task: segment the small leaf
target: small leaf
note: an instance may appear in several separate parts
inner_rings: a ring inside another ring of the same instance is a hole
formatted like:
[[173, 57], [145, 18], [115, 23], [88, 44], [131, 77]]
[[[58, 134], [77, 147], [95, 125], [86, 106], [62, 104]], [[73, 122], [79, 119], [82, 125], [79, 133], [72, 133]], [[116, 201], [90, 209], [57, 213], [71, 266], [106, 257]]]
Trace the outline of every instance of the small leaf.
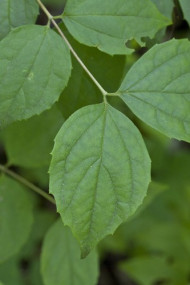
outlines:
[[170, 24], [170, 21], [162, 15], [160, 13], [154, 5], [148, 0], [119, 0], [115, 1], [105, 0], [68, 0], [63, 15], [63, 20], [69, 31], [79, 42], [90, 46], [94, 46], [105, 52], [112, 54], [125, 54], [130, 53], [133, 51], [125, 46], [125, 44], [128, 40], [134, 39], [142, 45], [141, 37], [153, 37], [158, 30]]
[[30, 24], [34, 24], [36, 20], [37, 16], [39, 12], [39, 7], [36, 1], [34, 0], [16, 0], [12, 1], [8, 0], [1, 0], [0, 3], [0, 39], [1, 39], [9, 33], [12, 29], [22, 25]]
[[26, 119], [45, 110], [50, 108], [54, 102], [58, 100], [60, 94], [67, 84], [71, 70], [71, 65], [70, 54], [68, 49], [61, 38], [53, 31], [47, 27], [30, 25], [20, 27], [11, 32], [5, 39], [0, 42], [0, 120], [0, 125], [4, 126], [14, 121], [19, 120]]
[[52, 109], [44, 112], [38, 116], [34, 116], [26, 121], [16, 122], [10, 125], [2, 131], [6, 152], [8, 157], [8, 161], [10, 165], [16, 165], [26, 167], [36, 167], [49, 166], [50, 160], [51, 158], [50, 153], [53, 147], [54, 138], [64, 121], [63, 117], [56, 104]]
[[123, 101], [127, 104], [136, 115], [146, 123], [168, 136], [176, 139], [190, 141], [190, 83], [190, 64], [189, 60], [190, 48], [190, 44], [188, 40], [171, 40], [171, 41], [155, 46], [144, 55], [141, 59], [136, 62], [126, 76], [118, 92]]
[[140, 133], [129, 119], [109, 105], [99, 104], [85, 107], [74, 113], [66, 122], [61, 129], [56, 137], [52, 157], [52, 161], [50, 167], [50, 192], [55, 196], [58, 212], [61, 214], [64, 224], [70, 226], [75, 237], [79, 240], [82, 252], [84, 258], [96, 244], [99, 241], [105, 236], [114, 232], [116, 228], [132, 214], [142, 202], [147, 190], [150, 179], [150, 160], [145, 146]]
[[184, 16], [184, 17], [188, 22], [190, 26], [190, 5], [189, 0], [179, 0], [181, 6]]
[[97, 281], [98, 273], [98, 261], [96, 253], [92, 252], [85, 260], [80, 260], [80, 249], [69, 228], [64, 226], [60, 218], [50, 229], [47, 234], [45, 238], [42, 251], [41, 262], [41, 270], [45, 285], [76, 285], [80, 284], [85, 285], [95, 285]]
[[32, 207], [31, 202], [27, 193], [27, 192], [20, 184], [9, 178], [1, 175], [0, 180], [0, 246], [0, 263], [3, 262], [18, 252], [26, 241], [29, 235], [33, 220]]

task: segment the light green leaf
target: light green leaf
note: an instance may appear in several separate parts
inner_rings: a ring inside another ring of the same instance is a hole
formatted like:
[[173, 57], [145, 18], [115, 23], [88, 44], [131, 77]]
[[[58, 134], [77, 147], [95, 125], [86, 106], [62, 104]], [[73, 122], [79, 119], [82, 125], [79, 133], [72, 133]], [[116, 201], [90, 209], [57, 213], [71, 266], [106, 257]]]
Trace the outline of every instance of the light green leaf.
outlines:
[[74, 113], [66, 122], [61, 129], [55, 139], [55, 144], [52, 155], [52, 161], [50, 167], [50, 192], [55, 196], [57, 208], [63, 220], [64, 224], [70, 226], [75, 237], [79, 240], [83, 257], [85, 257], [96, 244], [105, 236], [114, 232], [116, 228], [132, 214], [142, 202], [147, 190], [150, 179], [150, 160], [145, 146], [140, 133], [129, 119], [121, 113], [110, 106], [102, 104], [87, 106]]
[[41, 112], [51, 107], [55, 101], [57, 101], [61, 92], [67, 84], [71, 70], [70, 54], [68, 49], [61, 38], [53, 31], [47, 27], [31, 25], [20, 27], [11, 32], [7, 37], [0, 42], [0, 126], [6, 125], [14, 121], [25, 119]]
[[179, 0], [181, 6], [184, 16], [184, 17], [188, 22], [190, 26], [190, 4], [189, 0]]
[[3, 262], [18, 252], [27, 239], [29, 235], [33, 220], [32, 207], [31, 202], [28, 195], [26, 190], [19, 184], [13, 180], [5, 176], [1, 176], [0, 179], [0, 246], [0, 263]]
[[[125, 56], [111, 56], [102, 52], [95, 48], [85, 46], [80, 44], [66, 34], [65, 30], [63, 30], [67, 37], [79, 56], [101, 85], [108, 91], [112, 92], [116, 90], [119, 86], [121, 82], [121, 79], [124, 73], [125, 60]], [[78, 63], [74, 57], [73, 59], [73, 68], [71, 76], [68, 85], [64, 90], [61, 96], [59, 103], [60, 108], [63, 112], [64, 116], [68, 117], [70, 115], [75, 111], [80, 108], [87, 105], [94, 104], [102, 102], [102, 94], [86, 73], [82, 67]], [[72, 105], [71, 102], [71, 96], [72, 98]]]
[[171, 41], [155, 46], [150, 50], [139, 60], [135, 63], [126, 76], [118, 92], [123, 101], [127, 104], [136, 115], [146, 123], [168, 136], [176, 139], [190, 141], [190, 83], [190, 64], [189, 60], [190, 48], [190, 44], [188, 40], [171, 40]]
[[172, 11], [174, 7], [174, 1], [172, 0], [151, 0], [157, 7], [160, 12], [164, 15], [170, 19], [172, 18]]
[[56, 104], [52, 109], [44, 112], [40, 116], [35, 116], [25, 121], [16, 122], [8, 126], [3, 132], [4, 143], [5, 147], [8, 157], [9, 164], [11, 164], [26, 167], [37, 167], [48, 166], [51, 158], [50, 153], [53, 147], [54, 138], [64, 121], [63, 117]]
[[8, 0], [1, 0], [0, 3], [0, 39], [1, 39], [9, 33], [12, 29], [22, 25], [31, 24], [35, 23], [37, 16], [39, 12], [39, 7], [36, 0], [16, 0], [12, 1]]
[[130, 53], [133, 51], [125, 46], [125, 44], [128, 40], [134, 39], [142, 45], [141, 37], [154, 37], [155, 33], [162, 28], [170, 24], [170, 21], [157, 10], [150, 0], [119, 0], [115, 1], [105, 0], [68, 0], [63, 15], [63, 21], [72, 35], [80, 42], [87, 45], [96, 47], [105, 52], [112, 54], [123, 54]]
[[70, 229], [64, 226], [60, 218], [50, 229], [47, 234], [45, 238], [42, 251], [41, 262], [41, 270], [45, 285], [76, 285], [80, 284], [85, 285], [95, 285], [97, 281], [98, 273], [98, 263], [97, 254], [93, 252], [84, 260], [80, 260], [80, 250], [79, 246], [77, 242], [72, 235]]

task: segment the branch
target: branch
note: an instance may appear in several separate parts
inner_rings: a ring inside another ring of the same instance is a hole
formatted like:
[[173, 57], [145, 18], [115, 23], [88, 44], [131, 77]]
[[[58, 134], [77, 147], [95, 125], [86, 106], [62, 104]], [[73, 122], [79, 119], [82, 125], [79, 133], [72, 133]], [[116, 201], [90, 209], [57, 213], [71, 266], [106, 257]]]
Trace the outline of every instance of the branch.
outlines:
[[42, 196], [49, 201], [54, 204], [55, 204], [55, 201], [53, 197], [44, 191], [27, 180], [21, 176], [14, 172], [8, 169], [2, 165], [0, 163], [0, 171], [1, 171], [6, 174], [10, 176], [14, 179], [16, 180], [25, 186], [29, 188], [35, 192]]

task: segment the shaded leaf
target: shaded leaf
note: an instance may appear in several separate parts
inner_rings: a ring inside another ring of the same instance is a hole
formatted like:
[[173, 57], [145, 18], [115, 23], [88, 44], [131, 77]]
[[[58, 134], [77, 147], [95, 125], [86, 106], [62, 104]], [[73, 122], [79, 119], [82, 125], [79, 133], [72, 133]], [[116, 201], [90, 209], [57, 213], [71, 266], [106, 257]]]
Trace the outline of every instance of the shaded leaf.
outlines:
[[132, 259], [128, 262], [122, 263], [121, 268], [131, 277], [137, 282], [140, 282], [137, 284], [147, 285], [151, 285], [158, 281], [168, 280], [171, 274], [171, 270], [165, 258], [166, 257], [154, 256], [140, 256], [142, 257], [137, 257]]
[[[67, 37], [79, 56], [98, 81], [104, 88], [106, 90], [110, 92], [117, 90], [121, 82], [121, 79], [124, 73], [125, 60], [125, 56], [111, 56], [102, 52], [95, 48], [85, 46], [80, 44], [74, 40], [71, 36], [67, 35], [64, 28], [63, 30]], [[79, 64], [73, 56], [73, 68], [71, 76], [68, 85], [64, 90], [59, 101], [59, 105], [63, 113], [66, 118], [72, 114], [73, 112], [82, 107], [87, 105], [94, 104], [102, 102], [102, 94], [84, 70]]]
[[87, 285], [95, 285], [97, 281], [98, 273], [98, 262], [96, 253], [92, 252], [85, 260], [80, 260], [80, 249], [69, 228], [64, 226], [61, 220], [58, 220], [50, 229], [47, 234], [45, 238], [42, 251], [41, 262], [41, 270], [43, 278], [45, 285], [76, 285], [80, 284]]
[[26, 167], [37, 167], [48, 166], [50, 162], [50, 153], [53, 147], [54, 138], [58, 131], [64, 121], [64, 119], [61, 114], [56, 105], [52, 109], [44, 112], [38, 116], [35, 116], [25, 121], [17, 122], [10, 125], [3, 131], [3, 135], [5, 147], [8, 156], [8, 160], [9, 164], [11, 164]]
[[32, 224], [33, 218], [31, 201], [30, 200], [26, 190], [18, 183], [11, 179], [2, 175], [0, 178], [0, 245], [1, 243], [0, 252], [0, 263], [3, 262], [18, 252], [26, 241], [29, 235]]
[[190, 4], [188, 0], [179, 0], [179, 2], [181, 6], [184, 16], [184, 17], [188, 22], [190, 26]]
[[25, 284], [22, 277], [22, 273], [19, 267], [20, 264], [19, 264], [18, 260], [14, 257], [5, 262], [1, 264], [0, 265], [0, 276], [1, 280], [3, 283], [0, 282], [0, 285], [25, 285]]

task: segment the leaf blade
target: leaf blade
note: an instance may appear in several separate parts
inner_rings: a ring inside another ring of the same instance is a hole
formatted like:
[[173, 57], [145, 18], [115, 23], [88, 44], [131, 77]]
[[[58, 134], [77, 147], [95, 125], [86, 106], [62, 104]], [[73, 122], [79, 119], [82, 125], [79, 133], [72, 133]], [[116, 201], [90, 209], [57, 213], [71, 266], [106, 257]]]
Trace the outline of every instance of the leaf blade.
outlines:
[[5, 0], [1, 0], [0, 5], [0, 40], [9, 33], [12, 29], [22, 25], [30, 24], [34, 24], [36, 20], [37, 16], [39, 12], [39, 7], [36, 1], [32, 0], [17, 0], [11, 1]]
[[140, 0], [130, 0], [128, 1], [120, 0], [116, 2], [107, 0], [103, 2], [99, 0], [93, 1], [94, 0], [79, 1], [73, 0], [67, 2], [63, 15], [63, 21], [72, 35], [81, 43], [91, 46], [96, 46], [101, 50], [110, 54], [121, 54], [132, 53], [131, 49], [126, 48], [125, 43], [128, 40], [134, 39], [142, 44], [141, 37], [153, 37], [158, 30], [168, 25], [171, 22], [160, 13], [154, 5], [148, 0], [138, 1]]
[[[50, 167], [50, 191], [55, 197], [58, 212], [60, 213], [65, 225], [69, 225], [76, 238], [79, 240], [82, 252], [84, 258], [96, 244], [101, 239], [108, 234], [113, 233], [117, 226], [135, 211], [144, 198], [150, 179], [150, 163], [148, 155], [141, 136], [131, 121], [118, 111], [109, 106], [105, 107], [103, 103], [82, 108], [69, 118], [63, 126], [55, 139], [55, 144], [52, 155], [52, 161]], [[133, 150], [134, 142], [136, 145], [136, 151]], [[125, 132], [128, 132], [129, 138], [128, 141]], [[113, 139], [113, 143], [109, 142]]]
[[0, 199], [1, 197], [0, 206], [0, 220], [1, 224], [0, 231], [0, 241], [1, 245], [0, 250], [0, 262], [4, 262], [19, 251], [27, 239], [28, 238], [33, 221], [33, 217], [32, 208], [31, 202], [25, 190], [19, 183], [5, 176], [0, 176]]
[[[65, 285], [63, 284], [72, 285], [82, 284], [86, 285], [91, 284], [96, 284], [98, 273], [98, 262], [96, 253], [92, 252], [85, 260], [80, 260], [80, 250], [79, 246], [74, 238], [71, 233], [68, 227], [65, 227], [60, 219], [49, 229], [44, 241], [41, 258], [41, 270], [45, 285], [51, 285], [55, 284], [60, 285]], [[56, 269], [59, 268], [59, 270]]]
[[68, 49], [59, 36], [47, 27], [31, 25], [20, 27], [11, 32], [0, 44], [0, 59], [1, 63], [0, 72], [0, 120], [1, 126], [5, 126], [14, 121], [26, 119], [47, 109], [49, 109], [58, 98], [62, 90], [66, 87], [71, 71], [71, 65], [70, 54]]
[[142, 57], [130, 70], [123, 81], [118, 91], [122, 100], [127, 104], [136, 115], [146, 123], [166, 135], [181, 140], [190, 141], [190, 129], [189, 125], [190, 119], [189, 113], [190, 101], [189, 93], [190, 94], [189, 84], [190, 76], [190, 67], [188, 59], [188, 55], [190, 50], [190, 45], [188, 40], [172, 40], [171, 41], [155, 46]]
[[188, 22], [190, 26], [190, 12], [189, 1], [185, 0], [179, 0], [181, 6], [184, 16], [184, 17]]

